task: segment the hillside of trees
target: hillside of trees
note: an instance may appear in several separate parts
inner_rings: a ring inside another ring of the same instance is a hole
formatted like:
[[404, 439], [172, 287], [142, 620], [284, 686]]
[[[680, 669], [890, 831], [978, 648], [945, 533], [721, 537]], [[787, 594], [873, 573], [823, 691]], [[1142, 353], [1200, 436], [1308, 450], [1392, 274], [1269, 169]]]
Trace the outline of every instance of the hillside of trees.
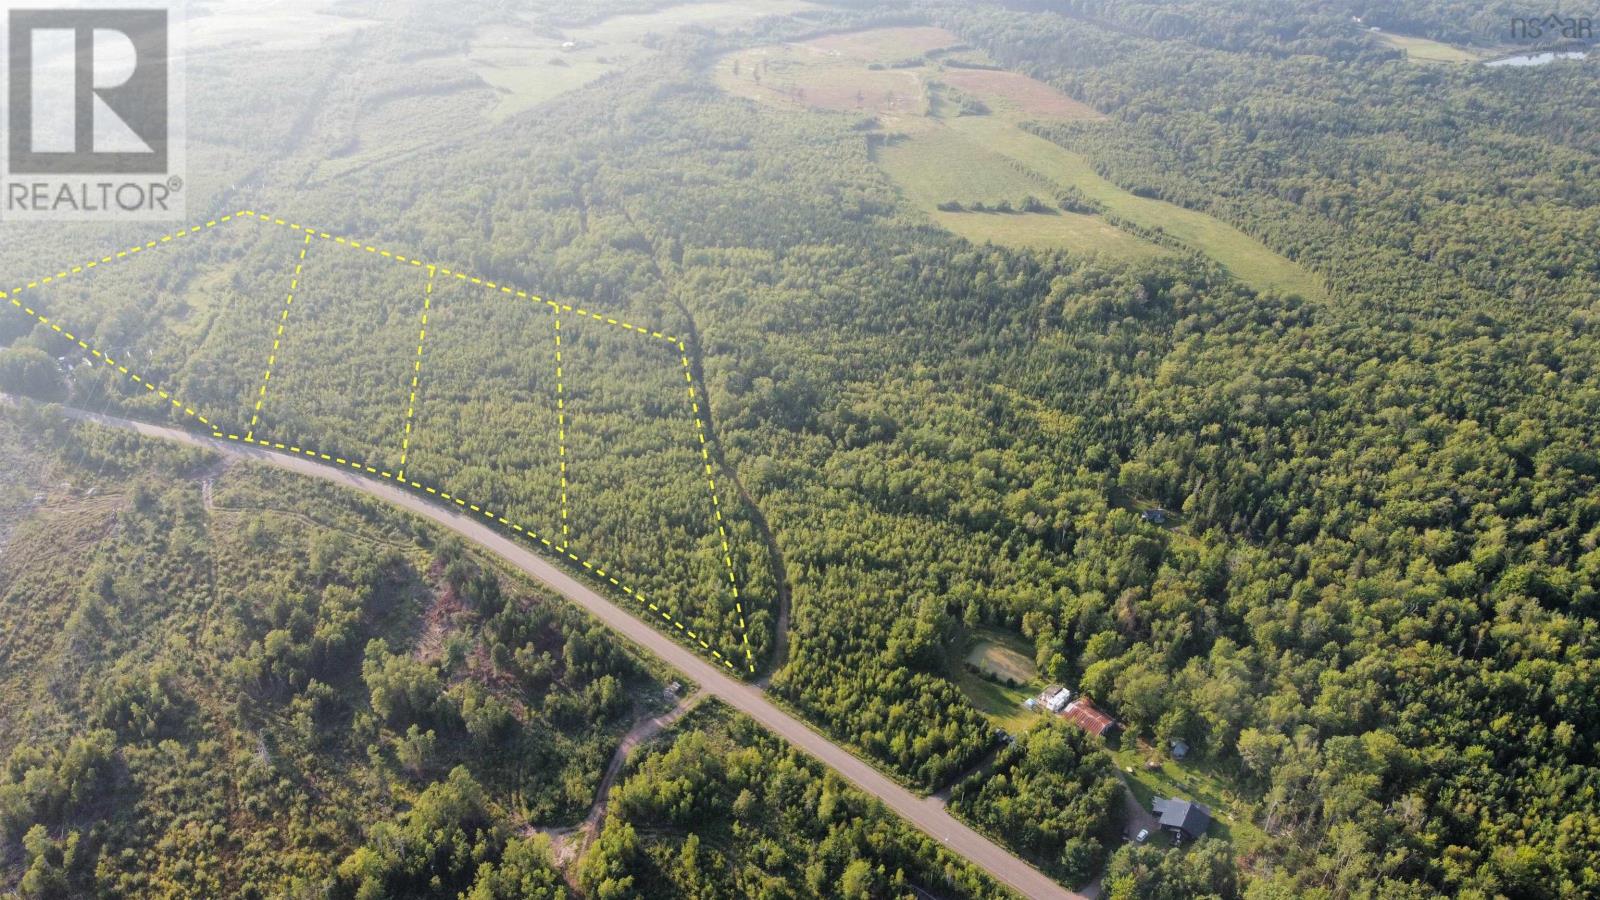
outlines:
[[563, 887], [544, 847], [513, 834], [521, 823], [566, 824], [581, 818], [632, 710], [631, 695], [659, 693], [660, 682], [597, 624], [381, 506], [264, 471], [219, 466], [212, 457], [61, 421], [47, 409], [12, 409], [0, 416], [7, 447], [32, 460], [40, 501], [14, 522], [0, 567], [0, 679], [9, 701], [0, 716], [0, 889], [32, 898], [102, 896], [442, 896], [435, 881], [481, 898], [522, 896], [520, 882]]
[[[778, 663], [771, 690], [817, 725], [920, 789], [945, 788], [997, 748], [993, 727], [946, 677], [949, 652], [977, 625], [1013, 629], [1033, 643], [1042, 676], [1079, 687], [1124, 722], [1132, 741], [1180, 738], [1237, 785], [1270, 845], [1242, 860], [1219, 842], [1168, 855], [1148, 848], [1111, 852], [1105, 882], [1114, 896], [1182, 896], [1197, 882], [1223, 897], [1582, 897], [1600, 891], [1600, 520], [1593, 432], [1600, 419], [1594, 60], [1530, 71], [1414, 66], [1305, 3], [975, 4], [847, 3], [725, 34], [694, 30], [655, 41], [656, 56], [494, 128], [418, 145], [402, 165], [372, 165], [310, 191], [270, 180], [248, 201], [683, 336], [703, 407], [758, 666]], [[1194, 255], [1137, 263], [966, 245], [915, 217], [873, 162], [860, 116], [797, 115], [724, 96], [707, 76], [718, 53], [831, 29], [931, 22], [1106, 113], [1108, 122], [1036, 131], [1089, 156], [1108, 179], [1231, 222], [1329, 281], [1327, 300], [1254, 293]], [[642, 589], [675, 604], [726, 653], [742, 653], [682, 389], [683, 368], [665, 346], [659, 362], [620, 333], [573, 324], [574, 453], [583, 452], [583, 541]], [[172, 270], [112, 269], [36, 301], [204, 408], [246, 413], [292, 246], [242, 229], [174, 249]], [[483, 493], [534, 524], [561, 521], [548, 470], [553, 332], [548, 307], [443, 297], [484, 331], [438, 330], [436, 406], [424, 391], [421, 472]], [[352, 455], [394, 459], [420, 283], [339, 262], [314, 337], [292, 345], [272, 420], [288, 433]], [[337, 657], [367, 677], [364, 726], [395, 737], [434, 730], [442, 753], [498, 731], [496, 705], [409, 662], [397, 637], [360, 633]], [[353, 580], [230, 624], [246, 657], [229, 690], [316, 721], [317, 630], [369, 602]], [[1048, 866], [1109, 852], [1104, 809], [1026, 809], [1004, 784], [960, 786], [963, 811]], [[170, 410], [104, 367], [52, 368], [60, 337], [10, 324], [0, 370], [7, 388], [160, 418]], [[1095, 756], [1039, 736], [1002, 753], [1008, 783], [1096, 787]], [[684, 842], [625, 837], [611, 829], [617, 878], [682, 885]], [[595, 723], [558, 708], [520, 740], [587, 742]], [[342, 134], [333, 113], [273, 165], [296, 172]], [[465, 813], [463, 830], [491, 856], [530, 852]], [[526, 787], [530, 807], [569, 813], [576, 790]], [[450, 39], [464, 40], [497, 6], [465, 3]], [[788, 654], [776, 657], [780, 583], [790, 587]], [[783, 862], [838, 877], [844, 869], [791, 847]], [[570, 689], [602, 697], [603, 666], [580, 669]], [[1068, 756], [1084, 765], [1048, 784], [1038, 772]], [[891, 885], [899, 862], [871, 862], [870, 884]], [[1137, 515], [1154, 503], [1177, 513], [1165, 527]], [[707, 842], [690, 857], [749, 858]], [[1444, 16], [1459, 4], [1420, 3], [1416, 18]], [[402, 11], [385, 29], [438, 23]], [[360, 70], [393, 49], [373, 36]], [[178, 527], [194, 498], [159, 514]], [[671, 811], [643, 804], [640, 821], [661, 822]], [[23, 766], [61, 772], [64, 755]], [[739, 872], [714, 890], [749, 889]]]

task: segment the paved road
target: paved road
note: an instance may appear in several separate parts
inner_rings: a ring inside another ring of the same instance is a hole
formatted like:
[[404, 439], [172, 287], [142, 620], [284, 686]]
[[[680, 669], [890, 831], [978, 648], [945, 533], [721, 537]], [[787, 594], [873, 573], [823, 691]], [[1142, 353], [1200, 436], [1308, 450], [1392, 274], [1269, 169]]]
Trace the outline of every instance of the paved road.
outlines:
[[592, 614], [612, 629], [685, 674], [705, 692], [722, 700], [831, 768], [865, 792], [876, 797], [904, 819], [1026, 897], [1086, 900], [1085, 895], [1066, 889], [992, 841], [955, 819], [937, 799], [917, 796], [768, 700], [760, 688], [737, 680], [707, 660], [661, 634], [655, 628], [519, 543], [494, 530], [480, 519], [428, 501], [391, 483], [315, 460], [169, 428], [77, 410], [66, 411], [72, 417], [110, 427], [136, 431], [148, 437], [176, 441], [332, 482], [374, 496], [435, 522], [486, 549]]

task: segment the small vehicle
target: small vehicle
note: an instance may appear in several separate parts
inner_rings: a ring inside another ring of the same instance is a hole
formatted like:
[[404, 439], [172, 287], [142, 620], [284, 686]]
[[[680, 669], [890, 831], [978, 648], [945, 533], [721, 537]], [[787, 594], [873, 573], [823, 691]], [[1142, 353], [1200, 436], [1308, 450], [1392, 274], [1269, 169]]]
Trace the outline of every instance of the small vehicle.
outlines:
[[1134, 838], [1137, 843], [1145, 843], [1149, 837], [1149, 829], [1141, 829]]

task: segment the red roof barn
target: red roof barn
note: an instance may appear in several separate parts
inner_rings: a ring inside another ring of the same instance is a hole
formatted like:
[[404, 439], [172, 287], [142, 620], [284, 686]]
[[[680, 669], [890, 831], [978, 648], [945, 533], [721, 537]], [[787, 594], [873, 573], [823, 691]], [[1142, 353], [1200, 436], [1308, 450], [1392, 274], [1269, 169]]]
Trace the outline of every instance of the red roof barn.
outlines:
[[1061, 715], [1090, 734], [1103, 737], [1116, 728], [1117, 724], [1109, 715], [1099, 710], [1086, 698], [1081, 698], [1069, 704]]

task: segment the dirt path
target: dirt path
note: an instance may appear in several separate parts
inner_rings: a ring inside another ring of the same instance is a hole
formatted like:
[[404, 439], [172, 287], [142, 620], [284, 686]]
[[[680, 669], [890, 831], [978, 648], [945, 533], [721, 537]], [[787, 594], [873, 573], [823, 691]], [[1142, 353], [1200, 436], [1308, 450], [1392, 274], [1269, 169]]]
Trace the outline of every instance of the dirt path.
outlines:
[[680, 301], [679, 306], [686, 320], [691, 374], [707, 393], [703, 409], [712, 460], [731, 483], [760, 535], [767, 551], [769, 568], [776, 584], [776, 613], [774, 627], [774, 644], [765, 675], [757, 682], [765, 688], [775, 673], [783, 668], [788, 657], [791, 607], [791, 592], [784, 556], [764, 513], [747, 491], [737, 471], [726, 461], [718, 434], [702, 363], [701, 342], [697, 326], [691, 312]]
[[541, 830], [551, 837], [553, 854], [558, 864], [563, 866], [582, 857], [603, 827], [608, 808], [609, 795], [633, 750], [675, 724], [700, 704], [706, 694], [697, 690], [680, 699], [672, 709], [660, 715], [640, 720], [624, 735], [612, 757], [597, 789], [595, 798], [584, 821], [576, 826], [564, 829]]
[[[791, 612], [791, 589], [783, 554], [765, 515], [744, 486], [737, 470], [728, 463], [721, 444], [703, 365], [702, 343], [696, 320], [687, 305], [672, 292], [673, 279], [668, 273], [669, 266], [675, 271], [680, 261], [662, 249], [662, 242], [651, 234], [651, 267], [662, 288], [673, 300], [686, 322], [688, 356], [692, 377], [700, 384], [704, 397], [703, 410], [709, 450], [713, 462], [734, 488], [762, 538], [768, 557], [768, 563], [777, 591], [774, 627], [774, 644], [763, 675], [757, 683], [764, 688], [769, 686], [772, 676], [783, 668], [788, 659]], [[614, 206], [629, 224], [644, 233], [649, 234], [623, 202], [618, 201]]]

